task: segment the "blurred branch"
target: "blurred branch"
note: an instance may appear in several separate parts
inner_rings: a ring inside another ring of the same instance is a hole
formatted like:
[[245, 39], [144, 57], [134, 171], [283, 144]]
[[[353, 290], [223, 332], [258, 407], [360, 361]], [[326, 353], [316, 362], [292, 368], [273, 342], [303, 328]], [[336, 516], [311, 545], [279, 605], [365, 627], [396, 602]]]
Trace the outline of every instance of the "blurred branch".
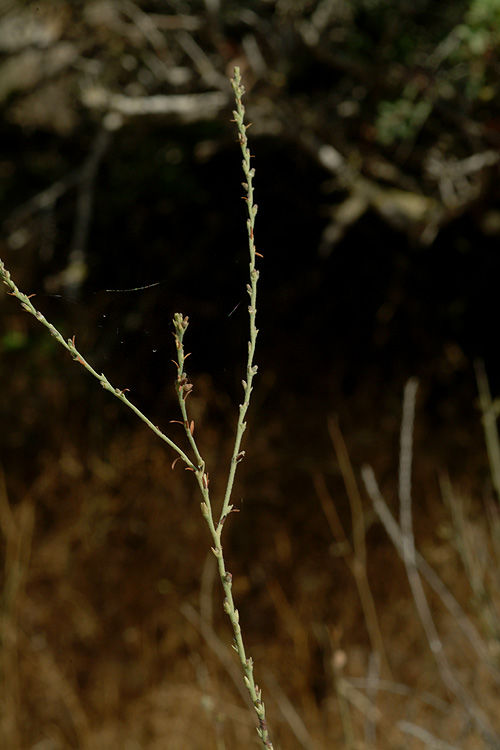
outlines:
[[500, 442], [497, 423], [498, 417], [498, 411], [497, 404], [493, 402], [485, 367], [482, 360], [475, 361], [475, 371], [477, 384], [479, 395], [479, 402], [482, 415], [482, 419], [492, 480], [497, 497], [500, 501]]
[[67, 192], [76, 186], [78, 190], [76, 214], [70, 251], [66, 268], [55, 277], [47, 280], [49, 284], [58, 285], [62, 283], [74, 292], [85, 276], [85, 255], [91, 219], [95, 182], [100, 164], [109, 146], [111, 139], [111, 131], [102, 125], [94, 139], [89, 154], [81, 166], [31, 198], [14, 211], [6, 221], [8, 227], [14, 227], [27, 219], [31, 214], [52, 209], [59, 199]]
[[243, 685], [238, 667], [225, 646], [215, 632], [211, 624], [204, 620], [191, 604], [187, 603], [181, 604], [180, 611], [184, 616], [195, 628], [200, 634], [223, 666], [244, 702], [251, 709], [253, 709], [252, 703], [246, 690]]
[[[400, 510], [400, 542], [403, 558], [415, 605], [421, 621], [432, 654], [435, 660], [442, 682], [451, 693], [455, 695], [474, 722], [486, 741], [494, 748], [498, 746], [500, 739], [494, 730], [487, 716], [458, 679], [444, 651], [419, 574], [412, 526], [411, 495], [411, 473], [413, 446], [413, 432], [414, 414], [417, 385], [416, 379], [410, 379], [405, 387], [400, 442], [399, 490]], [[380, 504], [381, 496], [373, 471], [365, 467], [363, 475], [367, 491], [374, 504], [376, 499]]]
[[99, 166], [111, 142], [111, 131], [105, 127], [101, 127], [95, 138], [88, 156], [80, 172], [75, 220], [71, 245], [66, 268], [58, 276], [63, 283], [67, 294], [75, 295], [86, 275], [86, 267], [85, 258], [93, 207], [94, 191]]
[[265, 674], [265, 683], [269, 693], [273, 695], [280, 710], [286, 722], [297, 740], [298, 744], [306, 750], [313, 747], [313, 740], [301, 717], [271, 672], [267, 671]]
[[[369, 658], [367, 680], [366, 678], [367, 690], [367, 695], [368, 699], [373, 706], [376, 706], [376, 702], [379, 689], [380, 675], [380, 657], [376, 652], [372, 652]], [[375, 748], [377, 740], [377, 729], [376, 722], [371, 714], [367, 714], [365, 718], [365, 728], [364, 726], [365, 741], [367, 748]]]
[[[474, 625], [450, 591], [421, 554], [416, 550], [415, 559], [418, 569], [452, 616], [454, 620], [482, 662], [486, 665], [496, 682], [500, 685], [500, 673], [491, 665], [488, 649]], [[403, 557], [402, 533], [379, 489], [372, 468], [365, 465], [362, 469], [362, 476], [367, 493], [380, 520], [400, 557]]]
[[[500, 642], [500, 614], [495, 601], [495, 591], [497, 580], [497, 571], [490, 553], [489, 534], [489, 529], [482, 532], [482, 527], [474, 523], [466, 508], [466, 501], [454, 489], [448, 476], [442, 475], [440, 479], [441, 493], [451, 515], [454, 531], [454, 542], [473, 594], [472, 601], [490, 642]], [[490, 578], [493, 571], [493, 580]]]
[[428, 747], [432, 748], [432, 750], [458, 750], [457, 747], [437, 738], [424, 728], [407, 721], [399, 721], [397, 726], [402, 732], [420, 740]]
[[58, 180], [48, 187], [38, 193], [13, 211], [11, 215], [6, 221], [10, 224], [14, 224], [23, 221], [35, 212], [46, 210], [52, 208], [61, 197], [81, 181], [82, 168], [80, 167]]
[[[332, 207], [330, 223], [324, 233], [321, 252], [325, 255], [368, 210], [374, 211], [390, 226], [424, 245], [431, 244], [443, 226], [486, 196], [489, 173], [500, 161], [495, 149], [500, 139], [493, 77], [499, 62], [494, 48], [480, 59], [467, 40], [481, 41], [481, 34], [464, 10], [463, 19], [445, 9], [439, 22], [430, 17], [428, 32], [417, 39], [410, 34], [422, 20], [409, 19], [405, 10], [395, 10], [377, 43], [374, 35], [387, 11], [378, 3], [365, 10], [361, 27], [357, 23], [357, 8], [347, 3], [312, 2], [308, 12], [293, 4], [285, 15], [271, 2], [262, 14], [237, 5], [230, 10], [217, 0], [204, 0], [198, 14], [149, 12], [144, 0], [124, 0], [87, 4], [81, 12], [66, 0], [60, 0], [64, 13], [38, 14], [18, 3], [11, 3], [12, 16], [0, 23], [0, 49], [16, 52], [3, 62], [1, 91], [13, 93], [5, 102], [7, 117], [22, 102], [18, 121], [37, 117], [35, 106], [24, 96], [35, 87], [41, 111], [52, 105], [43, 85], [50, 79], [59, 93], [65, 87], [71, 129], [82, 119], [74, 106], [76, 88], [85, 107], [118, 117], [169, 116], [186, 123], [215, 117], [230, 101], [224, 73], [236, 60], [248, 74], [250, 86], [259, 85], [257, 131], [291, 139], [328, 171], [348, 194], [341, 204]], [[380, 106], [388, 105], [389, 134], [385, 141], [380, 132]], [[90, 49], [97, 37], [102, 45], [97, 56], [84, 56], [83, 50]], [[69, 18], [81, 25], [83, 32], [68, 37]], [[496, 40], [494, 28], [485, 29], [487, 39]], [[200, 78], [209, 92], [195, 92]], [[428, 113], [415, 121], [416, 110]]]
[[482, 186], [481, 179], [481, 173], [487, 168], [495, 166], [500, 160], [500, 154], [496, 151], [488, 150], [470, 156], [462, 160], [446, 159], [439, 153], [430, 154], [426, 164], [426, 172], [438, 185], [442, 201], [449, 208], [463, 210], [480, 196]]
[[366, 526], [362, 501], [348, 452], [337, 418], [330, 418], [328, 422], [328, 428], [342, 475], [349, 502], [351, 516], [352, 544], [348, 540], [336, 511], [334, 502], [328, 490], [323, 475], [314, 476], [314, 484], [324, 512], [337, 544], [345, 550], [344, 555], [348, 566], [355, 580], [372, 649], [379, 657], [387, 674], [392, 675], [384, 645], [374, 600], [367, 574], [367, 558], [365, 534]]
[[94, 140], [89, 155], [85, 161], [80, 173], [80, 178], [77, 206], [77, 215], [71, 247], [70, 255], [84, 256], [92, 208], [94, 186], [100, 164], [110, 144], [111, 136], [109, 129], [101, 127]]
[[158, 54], [167, 52], [168, 48], [163, 34], [159, 32], [159, 27], [156, 18], [145, 12], [135, 3], [130, 0], [120, 0], [120, 8], [133, 22]]
[[[421, 703], [436, 710], [445, 715], [449, 714], [451, 707], [449, 703], [427, 692], [415, 694], [415, 689], [404, 684], [386, 680], [377, 679], [377, 690], [388, 692], [395, 695], [411, 697]], [[369, 691], [371, 684], [369, 678], [361, 677], [351, 677], [347, 678], [350, 684], [359, 688]]]
[[176, 34], [176, 41], [194, 64], [198, 72], [205, 84], [211, 87], [215, 87], [223, 91], [227, 90], [227, 78], [216, 69], [209, 57], [188, 32], [181, 30]]
[[90, 109], [113, 112], [128, 117], [138, 116], [159, 115], [176, 117], [185, 122], [191, 122], [210, 118], [229, 105], [229, 89], [227, 94], [220, 92], [211, 92], [195, 94], [138, 96], [134, 97], [117, 94], [98, 86], [85, 89], [82, 93], [82, 103]]

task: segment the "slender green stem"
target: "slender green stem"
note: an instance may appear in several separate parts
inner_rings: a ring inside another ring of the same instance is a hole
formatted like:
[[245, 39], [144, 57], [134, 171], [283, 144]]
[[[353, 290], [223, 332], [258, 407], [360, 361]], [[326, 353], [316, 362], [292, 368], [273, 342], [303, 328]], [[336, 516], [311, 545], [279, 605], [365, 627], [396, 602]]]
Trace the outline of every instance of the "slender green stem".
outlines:
[[185, 355], [183, 344], [183, 338], [189, 324], [189, 318], [184, 316], [180, 313], [176, 313], [173, 320], [175, 331], [175, 339], [178, 359], [176, 389], [183, 419], [183, 423], [188, 440], [195, 454], [198, 469], [203, 475], [205, 464], [201, 456], [194, 438], [194, 422], [189, 420], [186, 405], [186, 401], [193, 388], [184, 370], [184, 363], [189, 354]]
[[186, 454], [136, 407], [125, 395], [125, 391], [115, 387], [111, 384], [104, 374], [97, 372], [85, 359], [76, 347], [74, 338], [66, 340], [54, 325], [50, 323], [40, 311], [35, 308], [31, 301], [32, 295], [27, 295], [20, 291], [2, 261], [0, 259], [0, 277], [5, 285], [10, 289], [9, 294], [17, 298], [24, 310], [35, 317], [40, 323], [46, 327], [54, 338], [71, 354], [72, 358], [82, 366], [99, 381], [102, 387], [121, 401], [143, 421], [155, 434], [172, 448], [191, 470], [197, 468]]
[[243, 158], [242, 166], [245, 177], [244, 188], [246, 192], [244, 198], [246, 202], [248, 215], [247, 224], [249, 255], [249, 274], [250, 282], [246, 287], [251, 301], [248, 308], [250, 325], [246, 374], [246, 380], [242, 381], [244, 392], [244, 401], [239, 407], [239, 414], [235, 439], [222, 510], [220, 518], [224, 518], [228, 513], [237, 465], [244, 455], [241, 449], [241, 441], [246, 428], [246, 415], [250, 400], [253, 379], [258, 368], [253, 362], [258, 331], [256, 327], [257, 297], [257, 284], [260, 272], [255, 268], [256, 258], [256, 251], [254, 237], [254, 227], [258, 206], [254, 204], [253, 191], [253, 179], [256, 171], [250, 165], [251, 155], [248, 145], [246, 131], [249, 126], [244, 124], [245, 110], [242, 100], [244, 92], [239, 69], [235, 67], [234, 77], [231, 81], [236, 101], [236, 109], [233, 114], [238, 130], [238, 136]]
[[259, 273], [255, 267], [256, 253], [254, 238], [254, 224], [257, 208], [253, 201], [253, 185], [254, 169], [250, 167], [250, 153], [248, 148], [244, 118], [245, 112], [242, 100], [244, 90], [241, 81], [239, 69], [235, 68], [232, 84], [236, 102], [235, 120], [243, 156], [243, 170], [247, 181], [243, 183], [248, 212], [247, 226], [250, 261], [249, 267], [250, 283], [246, 286], [251, 301], [249, 305], [250, 333], [246, 372], [246, 378], [243, 382], [244, 400], [240, 406], [235, 438], [225, 493], [219, 520], [215, 523], [209, 488], [209, 477], [194, 437], [194, 423], [189, 421], [186, 402], [192, 388], [184, 369], [185, 355], [183, 341], [189, 320], [178, 312], [173, 320], [177, 353], [177, 374], [176, 389], [186, 434], [196, 457], [197, 465], [195, 473], [203, 498], [201, 510], [208, 526], [213, 542], [212, 551], [216, 557], [219, 574], [225, 595], [223, 608], [230, 620], [233, 631], [233, 647], [237, 653], [243, 670], [243, 678], [258, 718], [257, 731], [264, 750], [272, 750], [273, 747], [266, 721], [265, 708], [261, 691], [254, 679], [252, 657], [247, 657], [239, 620], [239, 613], [235, 606], [232, 591], [232, 575], [226, 568], [221, 539], [225, 521], [234, 508], [230, 501], [237, 465], [245, 455], [240, 445], [246, 426], [245, 419], [249, 404], [253, 378], [258, 370], [253, 361], [258, 331], [255, 324], [256, 314], [257, 284]]
[[212, 551], [216, 557], [219, 574], [225, 595], [224, 602], [224, 609], [230, 620], [233, 630], [233, 647], [238, 654], [244, 675], [244, 681], [258, 717], [259, 724], [257, 730], [262, 743], [262, 747], [268, 750], [272, 748], [267, 727], [265, 715], [265, 708], [259, 687], [255, 683], [253, 673], [253, 660], [247, 657], [239, 621], [239, 614], [234, 602], [232, 591], [232, 575], [226, 568], [221, 539], [224, 522], [234, 508], [230, 503], [226, 508], [226, 513], [215, 523], [209, 487], [209, 477], [205, 470], [205, 464], [199, 452], [194, 435], [193, 423], [189, 421], [186, 404], [186, 400], [192, 388], [183, 367], [186, 356], [184, 353], [183, 338], [188, 325], [188, 319], [178, 312], [174, 318], [175, 337], [178, 359], [178, 373], [176, 385], [176, 390], [183, 418], [185, 430], [197, 458], [198, 466], [194, 472], [203, 498], [201, 505], [202, 514], [208, 526], [213, 542]]

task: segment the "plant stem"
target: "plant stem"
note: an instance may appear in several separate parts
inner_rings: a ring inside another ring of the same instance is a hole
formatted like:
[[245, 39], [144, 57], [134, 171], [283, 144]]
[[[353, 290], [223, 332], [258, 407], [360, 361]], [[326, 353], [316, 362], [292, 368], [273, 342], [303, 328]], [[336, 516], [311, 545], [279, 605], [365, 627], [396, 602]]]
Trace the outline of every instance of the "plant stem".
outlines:
[[248, 308], [249, 316], [249, 336], [246, 375], [246, 380], [242, 381], [244, 392], [244, 401], [239, 407], [239, 414], [235, 439], [223, 505], [220, 518], [222, 519], [228, 512], [237, 465], [244, 455], [240, 451], [242, 438], [246, 428], [246, 416], [252, 390], [252, 382], [258, 368], [253, 362], [258, 331], [256, 327], [256, 320], [257, 284], [260, 272], [255, 268], [256, 252], [254, 237], [254, 225], [258, 208], [253, 199], [253, 179], [256, 171], [250, 166], [251, 155], [248, 145], [246, 131], [249, 126], [244, 124], [245, 110], [242, 100], [244, 89], [241, 80], [239, 68], [235, 67], [234, 77], [231, 81], [236, 101], [236, 110], [232, 112], [237, 125], [239, 141], [243, 157], [242, 166], [246, 181], [242, 184], [247, 194], [243, 197], [246, 202], [248, 215], [247, 224], [249, 255], [249, 272], [250, 282], [246, 287], [251, 301]]
[[246, 378], [243, 382], [244, 400], [240, 406], [235, 438], [224, 499], [219, 518], [216, 524], [209, 489], [209, 477], [194, 437], [194, 423], [189, 421], [186, 405], [186, 400], [192, 388], [184, 369], [185, 355], [183, 338], [190, 321], [180, 313], [176, 313], [173, 320], [178, 363], [176, 390], [181, 410], [185, 431], [196, 458], [197, 466], [194, 471], [203, 498], [201, 510], [209, 529], [213, 542], [212, 550], [217, 561], [218, 569], [225, 596], [223, 606], [233, 628], [233, 647], [238, 655], [244, 675], [243, 679], [252, 701], [258, 720], [257, 730], [263, 749], [269, 750], [273, 748], [266, 720], [265, 707], [260, 689], [254, 679], [252, 657], [247, 657], [239, 621], [239, 613], [235, 606], [232, 591], [232, 575], [226, 568], [221, 539], [224, 522], [232, 511], [231, 496], [237, 465], [245, 455], [240, 446], [246, 426], [245, 418], [249, 405], [253, 378], [258, 370], [253, 361], [258, 331], [255, 324], [256, 314], [257, 284], [259, 273], [255, 266], [256, 252], [254, 240], [254, 224], [257, 208], [253, 201], [253, 179], [255, 172], [250, 166], [251, 155], [248, 148], [244, 119], [245, 111], [242, 101], [244, 92], [239, 69], [235, 68], [232, 84], [236, 102], [236, 109], [233, 113], [243, 156], [242, 164], [246, 180], [243, 184], [248, 212], [247, 226], [250, 261], [249, 266], [250, 283], [246, 286], [251, 301], [248, 309], [250, 324]]

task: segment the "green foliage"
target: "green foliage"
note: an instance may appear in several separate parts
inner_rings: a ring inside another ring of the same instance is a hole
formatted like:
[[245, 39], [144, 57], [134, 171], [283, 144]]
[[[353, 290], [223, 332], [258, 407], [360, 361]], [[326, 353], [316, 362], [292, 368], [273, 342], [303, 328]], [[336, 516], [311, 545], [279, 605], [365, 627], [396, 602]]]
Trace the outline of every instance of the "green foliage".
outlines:
[[498, 34], [500, 30], [500, 0], [472, 0], [469, 10], [466, 17], [467, 23], [471, 26], [489, 28], [491, 32]]
[[440, 28], [439, 24], [432, 24], [428, 32], [412, 33], [417, 29], [405, 26], [400, 18], [401, 33], [393, 40], [389, 57], [393, 65], [397, 60], [406, 65], [420, 65], [424, 72], [422, 85], [418, 84], [419, 72], [408, 73], [411, 77], [410, 83], [406, 84], [398, 97], [384, 98], [378, 104], [375, 124], [377, 140], [382, 146], [389, 146], [394, 143], [414, 140], [433, 112], [434, 104], [443, 97], [450, 102], [459, 102], [463, 94], [471, 105], [493, 100], [497, 90], [497, 77], [495, 69], [496, 50], [500, 42], [500, 0], [473, 0], [463, 11], [459, 22], [451, 26], [443, 27], [438, 38], [433, 38]]
[[455, 32], [460, 43], [453, 57], [458, 60], [469, 61], [473, 59], [479, 60], [486, 66], [487, 60], [480, 60], [483, 56], [489, 53], [493, 53], [500, 40], [500, 0], [473, 0], [468, 11], [464, 17], [464, 22], [456, 27]]
[[382, 101], [379, 105], [379, 112], [376, 122], [377, 138], [380, 143], [387, 146], [395, 142], [413, 139], [427, 119], [432, 109], [431, 101], [423, 98], [413, 101], [411, 97], [403, 97], [394, 101]]

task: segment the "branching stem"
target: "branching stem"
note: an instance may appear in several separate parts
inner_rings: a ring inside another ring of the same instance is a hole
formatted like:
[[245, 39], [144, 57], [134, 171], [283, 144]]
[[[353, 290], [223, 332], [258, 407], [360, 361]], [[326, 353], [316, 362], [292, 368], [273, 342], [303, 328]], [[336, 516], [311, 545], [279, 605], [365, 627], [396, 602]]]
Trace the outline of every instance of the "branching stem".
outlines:
[[248, 291], [250, 302], [248, 309], [250, 326], [246, 374], [246, 380], [243, 380], [244, 398], [240, 406], [235, 438], [225, 493], [218, 521], [214, 521], [214, 514], [209, 491], [209, 477], [194, 436], [194, 422], [189, 420], [186, 403], [192, 388], [184, 369], [186, 357], [183, 340], [190, 320], [177, 312], [173, 320], [177, 353], [177, 370], [176, 389], [187, 438], [194, 455], [194, 460], [190, 459], [182, 449], [168, 437], [127, 398], [125, 391], [113, 386], [104, 374], [100, 374], [89, 364], [76, 347], [74, 338], [66, 340], [59, 331], [33, 304], [30, 297], [19, 290], [8, 271], [0, 259], [0, 277], [9, 290], [9, 294], [16, 297], [25, 311], [34, 316], [71, 355], [75, 360], [100, 382], [101, 386], [121, 401], [131, 410], [161, 439], [173, 449], [195, 475], [202, 497], [201, 509], [208, 526], [213, 542], [212, 550], [217, 560], [218, 569], [224, 592], [224, 609], [230, 620], [233, 630], [233, 647], [237, 653], [242, 667], [244, 683], [250, 695], [258, 720], [257, 732], [264, 750], [273, 750], [266, 722], [265, 708], [260, 689], [254, 679], [252, 657], [247, 657], [239, 621], [239, 613], [235, 606], [232, 593], [232, 575], [226, 568], [221, 539], [224, 522], [233, 510], [231, 498], [237, 465], [244, 455], [241, 449], [242, 438], [246, 428], [246, 416], [249, 405], [253, 379], [258, 369], [253, 362], [258, 331], [256, 327], [256, 311], [258, 271], [255, 266], [257, 254], [254, 241], [254, 226], [257, 207], [253, 200], [253, 179], [255, 172], [250, 165], [251, 155], [248, 146], [244, 121], [245, 111], [242, 101], [244, 92], [239, 69], [235, 68], [232, 84], [237, 108], [233, 113], [243, 157], [242, 165], [246, 180], [243, 184], [248, 213], [247, 226], [250, 261]]
[[241, 450], [241, 443], [246, 427], [245, 419], [249, 405], [253, 379], [258, 370], [253, 361], [258, 331], [256, 323], [257, 284], [259, 273], [255, 266], [256, 256], [254, 237], [254, 226], [257, 207], [253, 200], [253, 178], [256, 172], [250, 165], [251, 156], [248, 145], [244, 120], [245, 110], [242, 101], [244, 92], [239, 69], [235, 68], [232, 84], [237, 108], [233, 113], [243, 157], [242, 163], [245, 180], [243, 184], [248, 214], [247, 224], [249, 255], [249, 282], [247, 286], [250, 302], [248, 309], [250, 325], [246, 373], [246, 380], [243, 380], [244, 400], [240, 406], [235, 438], [224, 498], [218, 521], [215, 522], [209, 487], [209, 477], [194, 437], [194, 423], [189, 421], [186, 404], [186, 400], [192, 387], [184, 370], [185, 355], [183, 339], [190, 320], [178, 312], [173, 318], [178, 366], [176, 389], [187, 438], [195, 454], [197, 466], [195, 473], [203, 498], [201, 509], [210, 531], [213, 543], [212, 551], [217, 561], [218, 569], [225, 596], [224, 609], [230, 620], [233, 630], [233, 647], [238, 655], [244, 675], [244, 683], [249, 693], [258, 718], [257, 732], [264, 750], [273, 750], [266, 721], [265, 708], [260, 689], [254, 679], [252, 657], [247, 657], [239, 621], [239, 614], [232, 595], [232, 575], [226, 568], [221, 539], [224, 523], [233, 509], [231, 497], [237, 466], [244, 454]]

